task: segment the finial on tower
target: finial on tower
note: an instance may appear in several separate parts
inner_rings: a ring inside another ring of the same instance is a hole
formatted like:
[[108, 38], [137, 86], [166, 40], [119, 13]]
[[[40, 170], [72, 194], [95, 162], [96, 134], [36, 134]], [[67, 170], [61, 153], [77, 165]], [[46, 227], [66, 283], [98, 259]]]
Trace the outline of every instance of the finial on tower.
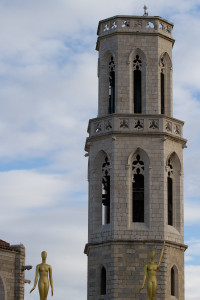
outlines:
[[142, 16], [148, 16], [148, 14], [147, 9], [148, 9], [146, 5], [145, 4], [143, 8], [144, 10], [144, 15]]

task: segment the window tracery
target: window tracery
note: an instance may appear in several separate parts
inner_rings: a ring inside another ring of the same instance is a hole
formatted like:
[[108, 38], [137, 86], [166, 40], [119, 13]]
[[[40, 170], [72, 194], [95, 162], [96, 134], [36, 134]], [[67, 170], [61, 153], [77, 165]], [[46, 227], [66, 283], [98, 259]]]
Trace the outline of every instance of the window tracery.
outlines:
[[115, 112], [115, 64], [113, 56], [111, 56], [111, 59], [109, 63], [109, 113], [111, 114]]
[[106, 271], [105, 267], [102, 267], [101, 272], [101, 290], [100, 294], [102, 295], [106, 295]]
[[164, 114], [165, 112], [165, 70], [166, 64], [164, 56], [161, 56], [160, 61], [160, 71], [161, 69], [160, 76], [160, 86], [161, 98], [160, 102], [161, 100], [161, 114]]
[[142, 61], [139, 55], [136, 55], [135, 59], [133, 61], [133, 70], [140, 70], [141, 72], [142, 68]]
[[133, 61], [133, 65], [134, 89], [134, 113], [141, 113], [142, 111], [142, 61], [138, 53]]
[[110, 222], [110, 162], [107, 156], [106, 156], [104, 161], [102, 165], [102, 223], [103, 225], [111, 223]]
[[144, 222], [144, 162], [140, 159], [140, 155], [138, 153], [132, 163], [132, 175], [133, 173], [132, 180], [132, 186], [133, 204], [133, 222]]
[[173, 177], [172, 179], [173, 171], [173, 165], [171, 161], [171, 159], [169, 159], [168, 162], [168, 172], [167, 183], [168, 199], [168, 225], [174, 226], [173, 225]]
[[175, 272], [174, 268], [171, 268], [171, 295], [174, 296], [175, 296]]

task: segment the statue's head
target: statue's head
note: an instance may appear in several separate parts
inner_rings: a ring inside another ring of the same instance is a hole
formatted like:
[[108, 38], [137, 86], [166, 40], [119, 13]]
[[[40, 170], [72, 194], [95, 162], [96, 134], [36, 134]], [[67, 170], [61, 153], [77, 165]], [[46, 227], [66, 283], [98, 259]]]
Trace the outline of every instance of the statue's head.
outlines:
[[42, 251], [41, 254], [42, 259], [44, 259], [45, 260], [47, 256], [47, 252], [46, 251]]
[[155, 251], [153, 250], [150, 255], [151, 260], [153, 261], [155, 257]]

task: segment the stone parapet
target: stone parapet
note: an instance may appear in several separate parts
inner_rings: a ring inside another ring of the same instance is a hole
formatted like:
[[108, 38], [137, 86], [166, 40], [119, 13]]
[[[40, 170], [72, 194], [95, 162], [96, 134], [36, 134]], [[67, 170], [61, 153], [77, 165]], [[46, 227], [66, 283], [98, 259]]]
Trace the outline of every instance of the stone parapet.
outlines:
[[[123, 34], [127, 34], [125, 33], [132, 34], [159, 34], [165, 37], [174, 41], [172, 34], [173, 27], [173, 23], [170, 22], [160, 17], [156, 16], [147, 16], [143, 17], [137, 16], [131, 16], [124, 15], [120, 16], [115, 16], [111, 18], [105, 19], [100, 21], [98, 27], [97, 34], [100, 38], [118, 33]], [[99, 48], [99, 39], [97, 42], [97, 51]]]
[[133, 114], [113, 114], [108, 116], [99, 118], [91, 119], [89, 123], [88, 129], [89, 137], [94, 137], [111, 133], [129, 133], [140, 134], [164, 133], [171, 136], [175, 138], [182, 138], [183, 134], [183, 124], [185, 123], [177, 119], [156, 114], [157, 115]]

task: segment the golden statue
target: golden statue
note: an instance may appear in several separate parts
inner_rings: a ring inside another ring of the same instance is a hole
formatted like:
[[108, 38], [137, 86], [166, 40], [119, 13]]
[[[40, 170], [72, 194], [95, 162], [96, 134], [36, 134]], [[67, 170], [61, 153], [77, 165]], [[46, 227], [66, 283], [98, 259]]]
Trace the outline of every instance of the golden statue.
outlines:
[[148, 265], [147, 263], [145, 267], [145, 272], [143, 284], [141, 288], [140, 287], [139, 292], [143, 289], [145, 284], [146, 278], [147, 276], [147, 288], [148, 296], [149, 300], [155, 300], [155, 298], [157, 287], [156, 271], [160, 268], [161, 261], [163, 256], [165, 246], [165, 242], [164, 241], [163, 246], [159, 260], [159, 263], [157, 264], [156, 265], [154, 261], [155, 257], [155, 251], [153, 250], [150, 255], [151, 261]]
[[30, 294], [36, 287], [38, 279], [38, 275], [40, 276], [39, 279], [38, 285], [40, 297], [40, 300], [46, 300], [47, 298], [49, 287], [49, 280], [51, 285], [52, 297], [53, 295], [53, 286], [52, 271], [52, 267], [46, 263], [47, 252], [45, 251], [44, 250], [41, 254], [42, 259], [42, 263], [36, 266], [36, 274], [35, 278], [34, 287], [31, 289]]

